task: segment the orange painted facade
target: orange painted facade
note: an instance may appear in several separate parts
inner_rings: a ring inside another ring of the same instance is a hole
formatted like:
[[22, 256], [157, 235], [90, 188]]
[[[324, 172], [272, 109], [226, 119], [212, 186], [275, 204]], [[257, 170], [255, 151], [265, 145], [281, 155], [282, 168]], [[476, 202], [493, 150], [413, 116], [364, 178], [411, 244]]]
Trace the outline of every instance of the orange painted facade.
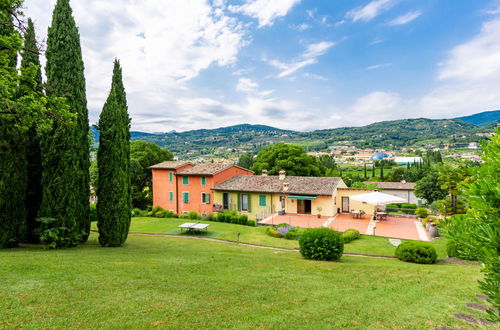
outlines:
[[[189, 164], [176, 169], [152, 169], [153, 185], [153, 206], [159, 206], [178, 214], [182, 214], [186, 212], [194, 211], [200, 214], [206, 214], [213, 213], [214, 196], [212, 189], [216, 185], [238, 175], [253, 175], [252, 171], [236, 166], [232, 166], [212, 175], [196, 175], [192, 174], [184, 175], [178, 172], [191, 167], [194, 165]], [[203, 199], [204, 194], [206, 195]]]

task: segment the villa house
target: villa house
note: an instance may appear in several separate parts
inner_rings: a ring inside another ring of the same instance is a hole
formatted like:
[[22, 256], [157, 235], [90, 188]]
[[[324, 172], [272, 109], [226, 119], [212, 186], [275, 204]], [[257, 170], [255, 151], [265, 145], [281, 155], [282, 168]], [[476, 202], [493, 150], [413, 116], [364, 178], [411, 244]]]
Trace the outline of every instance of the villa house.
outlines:
[[263, 219], [275, 213], [284, 214], [318, 215], [332, 217], [340, 212], [349, 212], [351, 207], [357, 210], [363, 209], [368, 212], [372, 213], [374, 208], [354, 201], [349, 202], [349, 195], [363, 193], [367, 190], [348, 189], [342, 179], [337, 177], [310, 177], [286, 176], [285, 171], [281, 171], [279, 176], [267, 176], [265, 171], [262, 176], [236, 176], [213, 187], [215, 208], [219, 210], [234, 210], [241, 214], [246, 214], [251, 219]]
[[234, 165], [222, 164], [194, 164], [190, 162], [180, 161], [167, 161], [151, 166], [153, 187], [153, 206], [158, 206], [178, 214], [194, 211], [200, 214], [213, 213], [213, 204], [214, 198], [212, 188], [216, 185], [235, 176], [244, 176], [253, 175], [252, 171]]

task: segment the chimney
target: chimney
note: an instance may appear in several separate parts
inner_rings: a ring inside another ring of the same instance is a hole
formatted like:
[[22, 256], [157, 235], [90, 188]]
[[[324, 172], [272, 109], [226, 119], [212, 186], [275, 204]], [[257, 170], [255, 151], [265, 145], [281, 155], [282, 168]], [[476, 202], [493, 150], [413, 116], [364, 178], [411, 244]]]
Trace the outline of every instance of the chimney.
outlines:
[[268, 175], [267, 172], [269, 172], [265, 169], [263, 169], [262, 172], [262, 176], [267, 176]]
[[288, 191], [289, 187], [289, 183], [284, 182], [283, 185], [283, 190], [284, 192]]
[[279, 178], [280, 180], [284, 180], [286, 176], [286, 172], [285, 170], [281, 170], [280, 172], [279, 170]]

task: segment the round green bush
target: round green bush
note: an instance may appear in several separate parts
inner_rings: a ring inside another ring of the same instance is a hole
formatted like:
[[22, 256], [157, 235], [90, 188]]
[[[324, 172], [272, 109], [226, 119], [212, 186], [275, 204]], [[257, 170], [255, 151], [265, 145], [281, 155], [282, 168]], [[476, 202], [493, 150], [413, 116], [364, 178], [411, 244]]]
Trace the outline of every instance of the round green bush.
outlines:
[[248, 220], [246, 224], [247, 226], [251, 226], [255, 227], [256, 225], [256, 224], [255, 220]]
[[268, 227], [267, 230], [267, 234], [270, 236], [280, 238], [283, 236], [273, 227]]
[[294, 227], [293, 229], [287, 232], [284, 236], [285, 239], [292, 240], [299, 240], [302, 234], [302, 232], [299, 227]]
[[395, 255], [397, 258], [403, 261], [408, 262], [423, 264], [432, 264], [436, 262], [437, 256], [436, 249], [430, 243], [413, 241], [408, 241], [399, 245], [396, 250]]
[[358, 239], [360, 237], [360, 233], [359, 230], [355, 229], [347, 229], [347, 230], [343, 232], [341, 236], [344, 241], [344, 243], [349, 243], [354, 240]]
[[324, 227], [307, 229], [302, 234], [299, 240], [300, 251], [303, 256], [307, 259], [331, 261], [337, 261], [341, 258], [344, 248], [344, 242], [340, 233]]

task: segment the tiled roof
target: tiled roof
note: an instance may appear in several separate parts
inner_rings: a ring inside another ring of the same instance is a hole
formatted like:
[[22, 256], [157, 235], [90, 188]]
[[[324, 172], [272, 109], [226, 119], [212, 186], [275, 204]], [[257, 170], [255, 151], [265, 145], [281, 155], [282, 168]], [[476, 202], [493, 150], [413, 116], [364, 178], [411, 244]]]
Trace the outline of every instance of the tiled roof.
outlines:
[[382, 189], [391, 190], [414, 190], [415, 186], [415, 183], [401, 182], [370, 182], [368, 181], [363, 183], [368, 184], [376, 184], [378, 188]]
[[[284, 180], [280, 180], [278, 176], [236, 176], [219, 184], [214, 187], [213, 190], [228, 191], [253, 192], [272, 193], [280, 193], [310, 195], [332, 195], [334, 190], [342, 179], [335, 177], [310, 177], [286, 176]], [[288, 188], [285, 192], [284, 183], [288, 183]]]
[[222, 171], [235, 165], [226, 164], [218, 163], [213, 163], [209, 164], [198, 164], [186, 169], [184, 169], [176, 173], [176, 174], [181, 175], [206, 175], [208, 176], [216, 174]]
[[149, 168], [156, 169], [176, 169], [181, 167], [185, 165], [191, 164], [192, 166], [192, 163], [187, 161], [166, 161], [161, 163], [150, 166]]

